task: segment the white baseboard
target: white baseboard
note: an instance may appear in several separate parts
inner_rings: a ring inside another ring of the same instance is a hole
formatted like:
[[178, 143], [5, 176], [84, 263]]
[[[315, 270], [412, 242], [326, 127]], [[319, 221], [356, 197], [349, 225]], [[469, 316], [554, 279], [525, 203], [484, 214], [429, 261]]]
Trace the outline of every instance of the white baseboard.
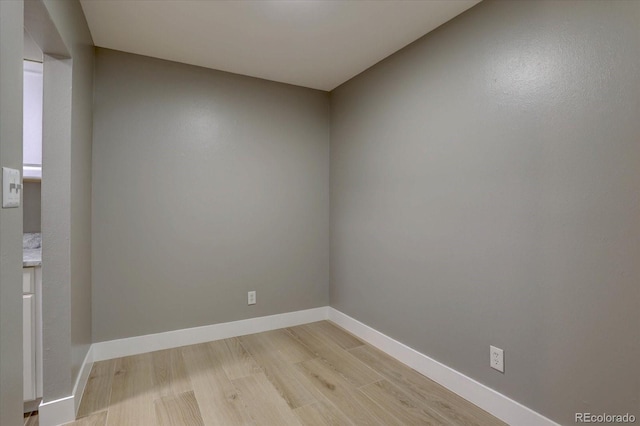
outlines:
[[529, 426], [558, 426], [558, 424], [521, 404], [445, 365], [403, 344], [333, 308], [329, 307], [329, 320], [370, 344], [476, 405], [510, 425]]
[[73, 391], [74, 401], [74, 414], [77, 414], [86, 385], [88, 381], [93, 364], [93, 346], [91, 346], [88, 351], [86, 355], [77, 378]]
[[93, 361], [99, 361], [184, 346], [278, 329], [328, 319], [328, 307], [320, 307], [311, 309], [223, 323], [191, 328], [134, 337], [95, 343], [92, 345], [93, 353]]
[[41, 403], [41, 399], [39, 397], [39, 399], [32, 401], [24, 402], [23, 407], [23, 413], [29, 413], [40, 410], [39, 409], [40, 403]]
[[188, 345], [201, 343], [293, 326], [328, 319], [328, 307], [320, 307], [311, 309], [243, 320], [166, 332], [96, 343], [92, 344], [85, 357], [73, 389], [73, 394], [64, 398], [39, 404], [39, 425], [44, 426], [55, 426], [74, 421], [94, 362]]
[[57, 426], [74, 420], [93, 364], [99, 361], [218, 340], [309, 323], [328, 319], [375, 347], [433, 380], [509, 424], [523, 426], [558, 426], [558, 424], [521, 404], [445, 365], [401, 343], [331, 307], [326, 306], [312, 309], [173, 331], [96, 343], [91, 346], [86, 356], [74, 387], [73, 395], [58, 400], [40, 404], [39, 411], [40, 426]]
[[88, 351], [82, 364], [71, 395], [67, 397], [52, 401], [46, 402], [42, 402], [39, 407], [39, 426], [53, 426], [62, 425], [74, 421], [90, 374], [93, 363], [93, 347], [91, 346]]
[[39, 407], [39, 413], [38, 418], [40, 426], [58, 426], [75, 420], [75, 411], [74, 396], [71, 395], [64, 398], [48, 402], [42, 402]]

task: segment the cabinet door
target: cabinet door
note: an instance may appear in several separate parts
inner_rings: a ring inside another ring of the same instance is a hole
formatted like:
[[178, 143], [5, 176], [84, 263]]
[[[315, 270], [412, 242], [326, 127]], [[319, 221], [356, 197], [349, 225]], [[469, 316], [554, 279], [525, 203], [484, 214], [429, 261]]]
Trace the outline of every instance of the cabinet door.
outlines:
[[23, 293], [34, 293], [34, 287], [35, 277], [34, 268], [23, 268]]
[[35, 294], [23, 295], [23, 397], [24, 401], [31, 401], [36, 399], [36, 376], [35, 353]]

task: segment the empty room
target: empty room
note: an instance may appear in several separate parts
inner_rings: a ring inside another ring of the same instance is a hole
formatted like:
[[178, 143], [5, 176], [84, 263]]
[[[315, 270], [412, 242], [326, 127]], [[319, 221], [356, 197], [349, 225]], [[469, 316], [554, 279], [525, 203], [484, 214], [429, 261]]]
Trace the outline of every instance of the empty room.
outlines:
[[421, 425], [533, 426], [640, 423], [640, 0], [0, 0], [0, 164], [2, 168], [2, 207], [0, 211], [0, 426]]

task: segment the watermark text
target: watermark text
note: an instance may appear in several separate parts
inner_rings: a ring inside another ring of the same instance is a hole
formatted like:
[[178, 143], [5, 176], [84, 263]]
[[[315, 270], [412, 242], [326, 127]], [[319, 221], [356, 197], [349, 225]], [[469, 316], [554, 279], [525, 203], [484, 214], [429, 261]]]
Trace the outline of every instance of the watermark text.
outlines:
[[575, 422], [578, 423], [635, 423], [636, 419], [635, 415], [627, 413], [623, 414], [609, 414], [605, 413], [601, 414], [587, 413], [575, 413]]

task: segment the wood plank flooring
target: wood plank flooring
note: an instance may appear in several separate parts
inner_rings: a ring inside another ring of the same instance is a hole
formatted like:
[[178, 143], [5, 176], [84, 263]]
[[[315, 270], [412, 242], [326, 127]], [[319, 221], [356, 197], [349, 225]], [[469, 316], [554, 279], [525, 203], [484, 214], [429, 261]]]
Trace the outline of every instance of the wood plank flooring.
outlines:
[[300, 426], [345, 425], [505, 425], [498, 419], [329, 322], [322, 321], [306, 325], [95, 363], [78, 411], [78, 420], [67, 425], [77, 426], [121, 426], [168, 425], [172, 426], [293, 425]]
[[35, 411], [34, 412], [26, 413], [24, 415], [24, 426], [37, 426], [39, 425], [38, 418], [38, 413], [39, 412]]

